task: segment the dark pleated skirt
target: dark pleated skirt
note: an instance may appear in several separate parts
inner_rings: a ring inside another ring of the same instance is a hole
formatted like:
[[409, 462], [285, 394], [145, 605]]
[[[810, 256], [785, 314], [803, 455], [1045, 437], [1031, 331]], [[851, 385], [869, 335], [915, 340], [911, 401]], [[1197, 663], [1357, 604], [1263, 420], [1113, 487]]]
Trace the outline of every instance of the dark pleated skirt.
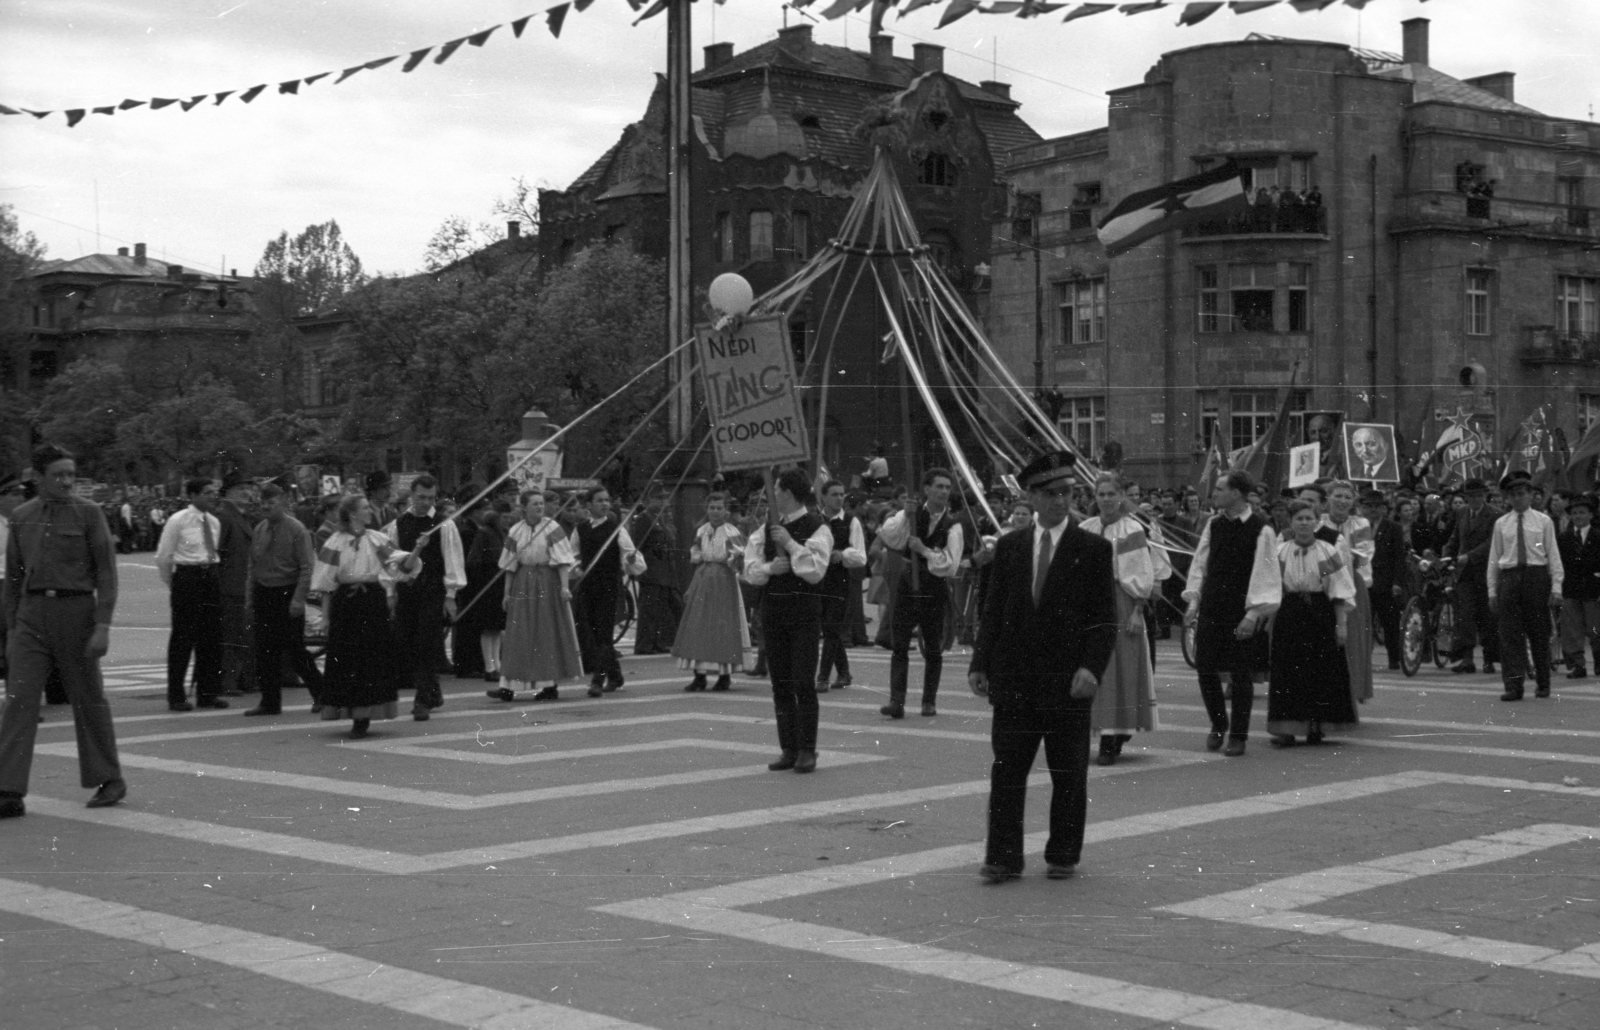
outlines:
[[324, 706], [322, 719], [393, 719], [397, 714], [399, 674], [385, 591], [377, 583], [341, 586], [332, 599], [324, 678], [320, 701]]
[[1351, 691], [1345, 651], [1337, 642], [1335, 608], [1325, 594], [1286, 593], [1273, 624], [1271, 639], [1271, 667], [1268, 706], [1268, 732], [1277, 735], [1306, 736], [1313, 721], [1319, 723], [1324, 731], [1347, 729], [1358, 722]]

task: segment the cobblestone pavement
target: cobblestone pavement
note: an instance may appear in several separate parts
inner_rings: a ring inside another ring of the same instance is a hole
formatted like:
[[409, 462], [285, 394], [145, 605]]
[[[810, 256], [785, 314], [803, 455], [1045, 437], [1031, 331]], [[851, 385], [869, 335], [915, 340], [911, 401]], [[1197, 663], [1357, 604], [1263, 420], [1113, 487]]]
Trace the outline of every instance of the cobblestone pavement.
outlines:
[[1502, 705], [1491, 677], [1382, 673], [1359, 730], [1317, 747], [1271, 750], [1260, 724], [1244, 758], [1206, 753], [1197, 689], [1175, 649], [1163, 643], [1159, 667], [1162, 730], [1135, 738], [1118, 765], [1092, 769], [1089, 844], [1075, 879], [1046, 881], [1041, 855], [1047, 782], [1041, 765], [1029, 814], [1029, 873], [998, 888], [978, 881], [989, 761], [987, 709], [963, 689], [965, 656], [950, 656], [937, 718], [882, 719], [887, 654], [853, 650], [856, 685], [823, 699], [821, 767], [810, 777], [765, 771], [775, 748], [766, 687], [743, 678], [729, 694], [684, 694], [685, 677], [664, 657], [626, 659], [627, 687], [595, 701], [570, 688], [557, 703], [495, 703], [476, 682], [446, 680], [447, 704], [429, 723], [381, 722], [364, 742], [310, 716], [298, 690], [282, 718], [242, 720], [238, 710], [169, 714], [160, 667], [148, 661], [107, 666], [130, 797], [116, 809], [85, 810], [67, 712], [48, 709], [26, 818], [0, 823], [0, 1024], [24, 1028], [468, 1027], [991, 1028], [1571, 1028], [1600, 1026], [1600, 687], [1558, 680], [1554, 698]]

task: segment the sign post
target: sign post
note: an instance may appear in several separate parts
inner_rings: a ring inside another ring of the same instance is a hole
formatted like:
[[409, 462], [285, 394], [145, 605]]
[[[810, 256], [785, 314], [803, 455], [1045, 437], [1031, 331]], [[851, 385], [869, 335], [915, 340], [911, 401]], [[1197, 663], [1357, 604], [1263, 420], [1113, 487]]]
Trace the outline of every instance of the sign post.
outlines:
[[696, 332], [699, 365], [704, 381], [717, 467], [724, 471], [804, 463], [811, 457], [803, 410], [796, 392], [793, 360], [780, 315], [736, 322], [724, 329], [701, 325]]

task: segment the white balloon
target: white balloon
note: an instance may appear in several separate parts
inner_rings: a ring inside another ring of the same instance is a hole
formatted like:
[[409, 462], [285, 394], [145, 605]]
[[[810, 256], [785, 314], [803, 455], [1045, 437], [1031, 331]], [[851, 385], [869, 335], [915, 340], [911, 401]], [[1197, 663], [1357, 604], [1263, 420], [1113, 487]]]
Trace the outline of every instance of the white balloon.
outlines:
[[708, 290], [708, 298], [712, 306], [724, 314], [739, 316], [746, 314], [753, 304], [754, 296], [752, 287], [744, 277], [736, 273], [723, 273], [715, 278], [711, 283]]

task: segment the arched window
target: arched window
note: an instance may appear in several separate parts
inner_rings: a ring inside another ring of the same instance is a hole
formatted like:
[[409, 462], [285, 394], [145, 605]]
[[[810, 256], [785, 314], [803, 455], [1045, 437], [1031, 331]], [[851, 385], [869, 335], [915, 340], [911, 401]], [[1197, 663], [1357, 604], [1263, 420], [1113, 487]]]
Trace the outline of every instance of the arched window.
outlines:
[[947, 155], [935, 152], [929, 154], [923, 159], [919, 174], [919, 183], [923, 185], [945, 187], [954, 186], [954, 169]]

